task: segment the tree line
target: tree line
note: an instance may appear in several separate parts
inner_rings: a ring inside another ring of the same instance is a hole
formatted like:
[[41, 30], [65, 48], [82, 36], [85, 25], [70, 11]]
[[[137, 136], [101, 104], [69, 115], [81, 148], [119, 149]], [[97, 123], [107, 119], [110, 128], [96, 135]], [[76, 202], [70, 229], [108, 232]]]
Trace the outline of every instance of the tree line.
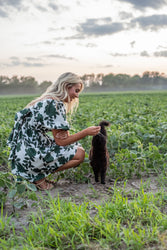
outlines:
[[98, 74], [96, 75], [92, 74], [83, 76], [83, 79], [85, 83], [85, 89], [89, 91], [97, 90], [102, 91], [108, 90], [115, 91], [138, 90], [152, 90], [156, 89], [159, 90], [163, 89], [167, 89], [167, 77], [164, 73], [160, 73], [155, 71], [149, 72], [151, 71], [145, 71], [142, 75], [142, 76], [136, 74], [136, 75], [131, 76], [127, 74], [115, 74], [111, 73], [106, 75], [102, 74]]
[[51, 85], [53, 83], [50, 81], [43, 81], [40, 85], [33, 76], [25, 76], [17, 77], [19, 76], [14, 76], [10, 78], [6, 76], [0, 76], [0, 94], [38, 94], [44, 92], [47, 88], [47, 87]]
[[[80, 78], [83, 80], [85, 87], [85, 91], [115, 91], [138, 90], [151, 90], [155, 89], [159, 90], [163, 89], [167, 89], [167, 78], [164, 73], [160, 73], [155, 71], [149, 72], [151, 71], [145, 71], [142, 76], [138, 75], [131, 76], [127, 74], [116, 74], [110, 73], [106, 75], [102, 73], [96, 74], [85, 74]], [[52, 83], [51, 81], [44, 81], [39, 84], [34, 77], [30, 76], [25, 76], [17, 77], [19, 76], [14, 76], [10, 78], [6, 76], [0, 76], [0, 94], [40, 94], [44, 92]]]

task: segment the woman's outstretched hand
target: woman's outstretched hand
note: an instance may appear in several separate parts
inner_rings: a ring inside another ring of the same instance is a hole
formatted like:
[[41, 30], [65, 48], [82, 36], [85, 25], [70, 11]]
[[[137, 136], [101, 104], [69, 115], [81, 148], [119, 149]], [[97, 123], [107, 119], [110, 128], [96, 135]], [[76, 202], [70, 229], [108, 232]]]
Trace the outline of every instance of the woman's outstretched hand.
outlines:
[[89, 127], [85, 129], [87, 133], [87, 135], [93, 136], [99, 133], [101, 128], [100, 126], [92, 126], [90, 127]]

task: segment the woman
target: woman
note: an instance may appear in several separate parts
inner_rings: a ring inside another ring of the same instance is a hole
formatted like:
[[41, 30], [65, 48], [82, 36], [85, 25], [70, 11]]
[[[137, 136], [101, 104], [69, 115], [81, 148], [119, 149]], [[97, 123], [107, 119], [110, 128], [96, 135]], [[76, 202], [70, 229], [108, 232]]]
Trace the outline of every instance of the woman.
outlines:
[[[76, 74], [68, 72], [61, 75], [57, 80], [57, 81], [50, 86], [43, 95], [29, 103], [26, 108], [17, 113], [15, 117], [15, 124], [11, 134], [8, 140], [8, 144], [11, 148], [9, 160], [11, 160], [12, 172], [15, 175], [22, 177], [35, 184], [38, 189], [43, 190], [48, 190], [54, 187], [54, 183], [45, 178], [51, 173], [75, 167], [84, 161], [85, 153], [84, 149], [78, 144], [79, 140], [89, 135], [96, 135], [100, 130], [100, 126], [95, 126], [89, 127], [71, 136], [68, 131], [70, 128], [66, 118], [66, 112], [72, 112], [78, 105], [78, 100], [79, 94], [83, 89], [83, 82]], [[49, 137], [47, 133], [52, 130], [53, 138]]]

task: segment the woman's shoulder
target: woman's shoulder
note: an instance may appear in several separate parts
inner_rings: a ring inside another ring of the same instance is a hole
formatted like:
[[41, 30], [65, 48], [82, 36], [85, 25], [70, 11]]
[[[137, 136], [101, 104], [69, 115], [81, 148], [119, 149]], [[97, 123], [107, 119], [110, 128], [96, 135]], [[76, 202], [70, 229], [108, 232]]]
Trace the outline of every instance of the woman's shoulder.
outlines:
[[46, 98], [37, 102], [34, 106], [33, 109], [36, 110], [49, 110], [49, 113], [52, 109], [52, 111], [56, 111], [55, 110], [59, 112], [59, 111], [64, 112], [65, 108], [64, 103], [62, 101], [56, 100], [52, 98], [48, 97], [50, 98]]
[[40, 106], [43, 105], [41, 106], [46, 105], [52, 104], [61, 105], [59, 106], [63, 105], [64, 107], [64, 103], [63, 102], [50, 97], [43, 99], [38, 101], [38, 102], [35, 103], [36, 106]]

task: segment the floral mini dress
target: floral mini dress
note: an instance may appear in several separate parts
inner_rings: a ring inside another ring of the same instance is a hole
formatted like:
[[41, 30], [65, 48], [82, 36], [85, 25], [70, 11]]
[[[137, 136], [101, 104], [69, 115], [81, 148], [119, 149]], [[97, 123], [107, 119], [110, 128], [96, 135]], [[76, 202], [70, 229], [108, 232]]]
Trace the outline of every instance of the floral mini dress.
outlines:
[[52, 99], [46, 99], [36, 103], [35, 105], [24, 109], [17, 113], [15, 117], [15, 123], [12, 131], [9, 137], [8, 141], [8, 145], [11, 149], [9, 159], [11, 162], [12, 169], [12, 173], [17, 176], [23, 177], [31, 182], [37, 181], [47, 176], [51, 173], [55, 172], [58, 168], [66, 163], [73, 158], [76, 153], [79, 144], [75, 143], [65, 146], [60, 146], [56, 144], [54, 138], [51, 137], [46, 133], [54, 129], [58, 129], [69, 130], [70, 128], [68, 123], [66, 119], [66, 113], [64, 105], [62, 101], [56, 101]]

